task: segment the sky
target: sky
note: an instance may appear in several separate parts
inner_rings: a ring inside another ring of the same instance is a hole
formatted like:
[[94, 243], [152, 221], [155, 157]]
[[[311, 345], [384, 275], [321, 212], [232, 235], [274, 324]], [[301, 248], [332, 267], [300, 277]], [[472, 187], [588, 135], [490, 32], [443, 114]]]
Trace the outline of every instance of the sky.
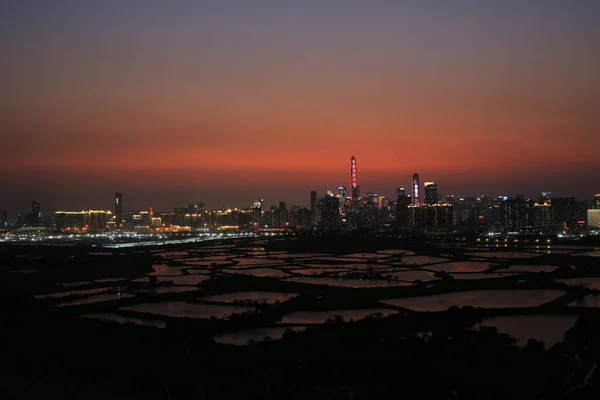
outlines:
[[348, 184], [349, 157], [356, 156], [360, 190], [394, 197], [396, 187], [409, 187], [413, 172], [419, 172], [422, 181], [436, 181], [443, 195], [455, 192], [456, 196], [525, 194], [534, 198], [541, 190], [588, 199], [600, 191], [600, 2], [580, 0], [469, 0], [409, 1], [393, 0], [237, 1], [7, 0], [0, 2], [0, 206], [12, 216], [29, 210], [31, 199], [40, 200], [45, 213], [60, 209], [112, 208], [114, 191], [123, 191], [125, 210], [169, 210], [187, 203], [204, 202], [208, 208], [249, 206], [257, 198], [309, 205], [311, 189], [320, 193]]

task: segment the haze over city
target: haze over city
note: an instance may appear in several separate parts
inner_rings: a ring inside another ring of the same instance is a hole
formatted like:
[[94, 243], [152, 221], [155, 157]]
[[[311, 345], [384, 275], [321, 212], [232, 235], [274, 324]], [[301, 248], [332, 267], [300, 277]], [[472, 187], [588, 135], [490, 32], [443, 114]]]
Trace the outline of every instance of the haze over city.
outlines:
[[249, 206], [255, 198], [308, 204], [310, 190], [326, 191], [348, 183], [348, 157], [357, 156], [361, 191], [394, 196], [396, 187], [409, 187], [413, 172], [439, 184], [441, 193], [467, 196], [523, 193], [532, 197], [547, 189], [559, 195], [589, 198], [597, 192], [600, 142], [600, 45], [599, 2], [593, 1], [412, 2], [378, 1], [287, 2], [275, 1], [162, 2], [84, 1], [10, 1], [1, 4], [0, 49], [3, 55], [0, 100], [0, 180], [2, 206], [13, 215], [24, 210], [33, 198], [42, 201], [46, 209], [111, 208], [114, 191], [126, 192], [127, 209], [171, 209], [180, 204], [201, 201], [209, 208]]

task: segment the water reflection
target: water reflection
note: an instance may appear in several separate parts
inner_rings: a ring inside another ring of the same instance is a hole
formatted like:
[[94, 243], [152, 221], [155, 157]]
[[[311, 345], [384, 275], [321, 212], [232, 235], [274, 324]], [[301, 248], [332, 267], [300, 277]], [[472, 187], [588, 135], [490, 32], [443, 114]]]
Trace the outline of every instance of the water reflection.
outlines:
[[120, 309], [158, 315], [180, 318], [208, 318], [212, 317], [221, 318], [227, 318], [236, 313], [244, 313], [255, 310], [254, 308], [234, 305], [229, 306], [221, 305], [210, 305], [189, 303], [181, 301], [170, 301], [172, 302], [145, 303], [124, 307]]
[[388, 287], [395, 286], [408, 286], [412, 284], [411, 282], [403, 282], [381, 279], [344, 279], [338, 278], [316, 277], [294, 277], [284, 280], [287, 281], [309, 284], [314, 284], [343, 287], [356, 288]]
[[81, 318], [94, 319], [98, 319], [98, 320], [115, 322], [123, 324], [127, 323], [131, 323], [142, 326], [160, 328], [165, 328], [167, 323], [163, 321], [147, 320], [131, 317], [122, 316], [117, 314], [105, 313], [92, 313], [90, 314], [85, 314], [81, 315]]
[[382, 303], [406, 308], [417, 311], [443, 311], [453, 306], [461, 307], [466, 306], [485, 308], [504, 308], [531, 307], [540, 305], [556, 299], [565, 293], [559, 290], [476, 290], [472, 291], [440, 294], [435, 295], [392, 299], [382, 301]]

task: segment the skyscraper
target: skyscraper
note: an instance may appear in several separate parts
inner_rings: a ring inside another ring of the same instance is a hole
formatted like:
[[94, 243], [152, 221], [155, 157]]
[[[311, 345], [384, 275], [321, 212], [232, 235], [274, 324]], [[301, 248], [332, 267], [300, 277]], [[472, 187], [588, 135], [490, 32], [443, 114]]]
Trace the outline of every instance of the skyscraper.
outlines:
[[115, 226], [117, 229], [121, 229], [123, 217], [123, 194], [120, 192], [115, 192], [115, 214], [116, 222]]
[[420, 203], [419, 182], [419, 177], [418, 173], [413, 174], [412, 185], [412, 203], [414, 204], [418, 204]]
[[352, 156], [350, 162], [350, 166], [349, 183], [351, 194], [353, 201], [357, 200], [360, 196], [359, 186], [357, 180], [357, 171], [356, 160], [354, 156]]
[[41, 208], [40, 203], [39, 201], [33, 200], [31, 203], [31, 212], [26, 215], [25, 218], [25, 223], [30, 226], [38, 227], [41, 226], [42, 218]]
[[329, 231], [339, 229], [341, 222], [339, 207], [339, 202], [337, 196], [327, 195], [320, 200], [320, 214], [319, 225], [324, 229]]
[[425, 194], [424, 203], [429, 204], [434, 204], [438, 203], [438, 187], [436, 183], [434, 182], [424, 182], [424, 190]]
[[8, 214], [6, 210], [3, 210], [1, 214], [0, 215], [0, 227], [5, 227], [7, 226], [8, 218]]
[[600, 193], [594, 196], [594, 205], [595, 209], [600, 209]]
[[315, 191], [311, 191], [310, 194], [310, 220], [311, 220], [310, 224], [312, 225], [316, 225], [317, 221], [317, 192]]

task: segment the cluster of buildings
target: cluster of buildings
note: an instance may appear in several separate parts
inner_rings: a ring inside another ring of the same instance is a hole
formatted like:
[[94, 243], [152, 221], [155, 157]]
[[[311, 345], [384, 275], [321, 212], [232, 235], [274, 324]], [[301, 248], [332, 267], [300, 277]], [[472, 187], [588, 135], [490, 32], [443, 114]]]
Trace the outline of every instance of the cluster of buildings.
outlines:
[[180, 232], [204, 230], [236, 231], [244, 230], [274, 231], [303, 229], [335, 232], [361, 229], [372, 230], [438, 233], [463, 232], [483, 232], [503, 234], [520, 233], [540, 233], [544, 234], [576, 232], [600, 228], [600, 193], [588, 201], [578, 201], [571, 197], [554, 198], [551, 192], [544, 192], [536, 199], [526, 199], [523, 195], [490, 197], [486, 196], [459, 198], [452, 194], [442, 197], [436, 182], [426, 181], [421, 185], [419, 174], [415, 173], [412, 178], [410, 190], [397, 187], [395, 200], [373, 193], [361, 194], [355, 157], [350, 158], [348, 187], [340, 186], [336, 192], [329, 190], [320, 198], [316, 191], [311, 191], [309, 209], [293, 203], [289, 208], [285, 202], [277, 201], [272, 206], [266, 206], [263, 199], [257, 199], [250, 207], [207, 211], [202, 203], [191, 204], [166, 212], [154, 212], [152, 208], [136, 212], [124, 212], [124, 193], [116, 192], [114, 198], [114, 210], [56, 211], [53, 215], [43, 216], [39, 201], [33, 201], [30, 213], [19, 215], [17, 221], [8, 222], [6, 210], [0, 213], [0, 228], [12, 227], [24, 229], [42, 227], [56, 231], [75, 232], [132, 231]]

